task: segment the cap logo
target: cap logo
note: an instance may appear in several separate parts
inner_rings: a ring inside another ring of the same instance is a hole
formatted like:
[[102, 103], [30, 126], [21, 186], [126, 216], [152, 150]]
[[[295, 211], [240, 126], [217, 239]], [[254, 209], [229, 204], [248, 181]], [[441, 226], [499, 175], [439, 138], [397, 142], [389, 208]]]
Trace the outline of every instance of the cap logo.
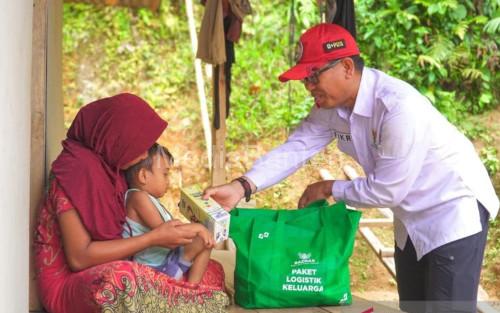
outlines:
[[342, 40], [330, 41], [324, 43], [323, 45], [323, 49], [325, 53], [328, 53], [335, 50], [345, 48], [345, 42], [342, 38]]
[[303, 55], [303, 45], [301, 41], [299, 41], [296, 47], [295, 54], [295, 62], [298, 63], [301, 59]]

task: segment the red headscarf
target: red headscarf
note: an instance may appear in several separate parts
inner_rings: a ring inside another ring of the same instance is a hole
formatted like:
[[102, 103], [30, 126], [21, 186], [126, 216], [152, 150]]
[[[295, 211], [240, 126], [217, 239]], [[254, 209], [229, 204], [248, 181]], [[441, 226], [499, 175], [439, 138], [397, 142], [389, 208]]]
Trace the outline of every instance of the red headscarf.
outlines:
[[68, 131], [67, 138], [62, 143], [64, 149], [52, 165], [52, 172], [76, 209], [83, 223], [93, 240], [106, 240], [120, 238], [126, 214], [124, 203], [124, 194], [127, 188], [126, 182], [119, 168], [138, 157], [154, 144], [168, 124], [159, 117], [155, 111], [142, 99], [134, 95], [125, 93], [111, 97], [98, 100], [81, 108]]

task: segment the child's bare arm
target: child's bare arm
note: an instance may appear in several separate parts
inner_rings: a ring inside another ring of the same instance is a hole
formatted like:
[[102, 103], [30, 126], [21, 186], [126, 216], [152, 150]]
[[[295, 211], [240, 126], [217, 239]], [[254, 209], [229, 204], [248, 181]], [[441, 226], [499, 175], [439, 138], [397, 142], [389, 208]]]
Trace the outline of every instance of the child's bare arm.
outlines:
[[164, 223], [164, 221], [154, 204], [151, 201], [147, 193], [143, 191], [136, 191], [129, 194], [126, 205], [128, 214], [128, 217], [151, 229], [153, 229], [159, 226]]

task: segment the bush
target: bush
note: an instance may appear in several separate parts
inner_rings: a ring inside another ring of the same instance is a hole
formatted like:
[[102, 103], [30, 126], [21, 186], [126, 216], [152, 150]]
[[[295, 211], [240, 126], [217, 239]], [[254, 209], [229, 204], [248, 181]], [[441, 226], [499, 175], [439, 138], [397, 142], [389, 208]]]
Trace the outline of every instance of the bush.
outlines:
[[[442, 1], [424, 0], [358, 0], [356, 4], [359, 45], [367, 64], [407, 81], [425, 94], [448, 119], [459, 126], [463, 121], [464, 113], [479, 113], [498, 105], [498, 41], [500, 30], [500, 8], [497, 0], [473, 1], [446, 0]], [[99, 7], [85, 4], [65, 3], [64, 8], [65, 102], [78, 106], [99, 96], [104, 96], [123, 90], [136, 91], [157, 106], [191, 104], [193, 110], [180, 112], [185, 115], [196, 114], [196, 91], [191, 48], [183, 1], [164, 0], [158, 14], [142, 8], [138, 10], [113, 7]], [[307, 28], [320, 21], [316, 1], [296, 0], [292, 12], [290, 0], [253, 2], [254, 13], [245, 20], [241, 40], [236, 45], [236, 62], [233, 67], [233, 81], [231, 117], [228, 121], [228, 142], [234, 144], [257, 140], [264, 137], [282, 138], [286, 131], [297, 124], [308, 113], [313, 101], [299, 82], [281, 83], [276, 78], [292, 64], [291, 57], [300, 34]], [[197, 5], [195, 14], [199, 25], [203, 8]], [[93, 67], [93, 71], [82, 69], [85, 65]]]
[[65, 57], [63, 74], [65, 103], [77, 107], [98, 97], [108, 96], [121, 91], [131, 91], [136, 92], [158, 107], [181, 104], [192, 95], [192, 90], [196, 90], [193, 62], [185, 10], [177, 1], [164, 1], [158, 13], [154, 13], [147, 9], [134, 9], [119, 7], [101, 7], [87, 4], [71, 3], [64, 3], [63, 52]]
[[393, 0], [385, 1], [366, 0], [356, 2], [360, 49], [369, 64], [411, 83], [431, 100], [438, 109], [454, 123], [459, 123], [464, 112], [479, 113], [498, 105], [498, 72], [499, 66], [498, 41], [500, 30], [500, 3], [495, 0], [475, 1], [467, 0], [463, 1], [451, 0], [436, 1], [430, 0]]

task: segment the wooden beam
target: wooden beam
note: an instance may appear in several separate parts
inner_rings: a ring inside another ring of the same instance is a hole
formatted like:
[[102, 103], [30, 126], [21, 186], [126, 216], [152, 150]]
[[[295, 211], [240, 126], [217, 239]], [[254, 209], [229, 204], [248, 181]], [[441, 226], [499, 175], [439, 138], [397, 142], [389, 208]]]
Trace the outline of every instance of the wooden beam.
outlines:
[[194, 13], [192, 0], [185, 0], [187, 17], [193, 55], [197, 89], [200, 106], [201, 119], [202, 123], [205, 140], [206, 149], [207, 149], [208, 168], [211, 169], [212, 165], [212, 137], [210, 126], [210, 122], [207, 105], [205, 90], [205, 84], [202, 71], [201, 60], [196, 58], [196, 54], [198, 46], [197, 33], [196, 33]]
[[372, 230], [367, 227], [360, 227], [359, 231], [369, 244], [369, 245], [376, 254], [379, 259], [380, 259], [382, 263], [394, 278], [396, 274], [394, 261], [393, 256], [393, 252], [391, 253], [391, 248], [386, 248], [383, 244], [373, 232]]
[[46, 135], [46, 162], [47, 174], [50, 169], [52, 163], [60, 153], [62, 149], [61, 141], [65, 139], [66, 135], [66, 131], [64, 125], [64, 114], [62, 84], [62, 57], [63, 4], [63, 0], [49, 0], [48, 5], [47, 49], [47, 67], [46, 74], [47, 78], [46, 91], [46, 117], [45, 121]]
[[[218, 80], [217, 84], [214, 84], [213, 88], [218, 88], [218, 103], [215, 103], [217, 99], [213, 99], [215, 104], [219, 106], [219, 117], [215, 116], [217, 111], [214, 109], [214, 120], [218, 118], [219, 122], [219, 127], [217, 130], [212, 122], [212, 141], [213, 145], [212, 154], [212, 170], [211, 185], [214, 186], [221, 185], [226, 183], [226, 170], [225, 172], [226, 154], [225, 142], [226, 138], [226, 86], [224, 64], [219, 65], [214, 67], [214, 70], [218, 71]], [[225, 242], [214, 245], [216, 249], [225, 249]]]
[[380, 255], [380, 251], [384, 248], [385, 248], [383, 244], [378, 238], [372, 231], [372, 230], [367, 227], [361, 227], [360, 226], [359, 231], [369, 244], [373, 251], [378, 255]]
[[38, 299], [35, 276], [34, 263], [33, 237], [38, 208], [43, 198], [48, 171], [51, 163], [59, 153], [61, 149], [60, 141], [64, 138], [64, 117], [62, 101], [62, 0], [33, 0], [32, 54], [31, 119], [31, 125], [30, 200], [30, 266], [29, 289], [29, 311], [41, 310], [41, 305]]
[[382, 257], [381, 259], [383, 264], [389, 272], [394, 279], [396, 279], [396, 275], [395, 262], [394, 257]]
[[325, 310], [320, 307], [305, 307], [301, 308], [293, 308], [273, 309], [256, 309], [255, 311], [259, 313], [325, 313], [329, 312]]
[[395, 249], [392, 247], [383, 247], [379, 252], [379, 256], [382, 257], [394, 257]]
[[389, 218], [361, 218], [360, 222], [359, 223], [360, 226], [371, 227], [392, 227], [393, 225], [393, 220]]
[[[343, 168], [343, 170], [347, 177], [351, 180], [353, 180], [359, 177], [359, 175], [355, 169], [351, 166], [349, 165], [345, 165]], [[393, 220], [393, 214], [391, 209], [387, 208], [377, 208], [377, 210], [381, 213], [387, 218]]]
[[390, 313], [403, 312], [396, 308], [388, 306], [372, 301], [367, 300], [356, 296], [352, 296], [353, 300], [352, 305], [348, 306], [330, 307], [321, 307], [331, 313], [359, 313], [368, 312], [379, 313], [377, 312], [386, 313]]
[[35, 275], [33, 237], [38, 205], [43, 196], [45, 179], [46, 175], [45, 170], [45, 140], [45, 135], [47, 71], [48, 3], [49, 0], [33, 0], [32, 55], [31, 106], [31, 141], [30, 182], [30, 222], [29, 233], [30, 245], [29, 310], [41, 310], [41, 305], [38, 298]]
[[65, 0], [68, 2], [79, 2], [97, 5], [115, 6], [119, 6], [135, 8], [148, 8], [153, 11], [157, 11], [159, 8], [162, 0]]
[[226, 85], [224, 69], [224, 64], [221, 64], [213, 68], [218, 71], [218, 85], [214, 85], [213, 88], [218, 88], [219, 94], [218, 98], [220, 127], [217, 129], [212, 125], [213, 148], [212, 151], [212, 178], [211, 185], [214, 186], [220, 185], [226, 183], [225, 161], [226, 157], [225, 141], [226, 137]]

